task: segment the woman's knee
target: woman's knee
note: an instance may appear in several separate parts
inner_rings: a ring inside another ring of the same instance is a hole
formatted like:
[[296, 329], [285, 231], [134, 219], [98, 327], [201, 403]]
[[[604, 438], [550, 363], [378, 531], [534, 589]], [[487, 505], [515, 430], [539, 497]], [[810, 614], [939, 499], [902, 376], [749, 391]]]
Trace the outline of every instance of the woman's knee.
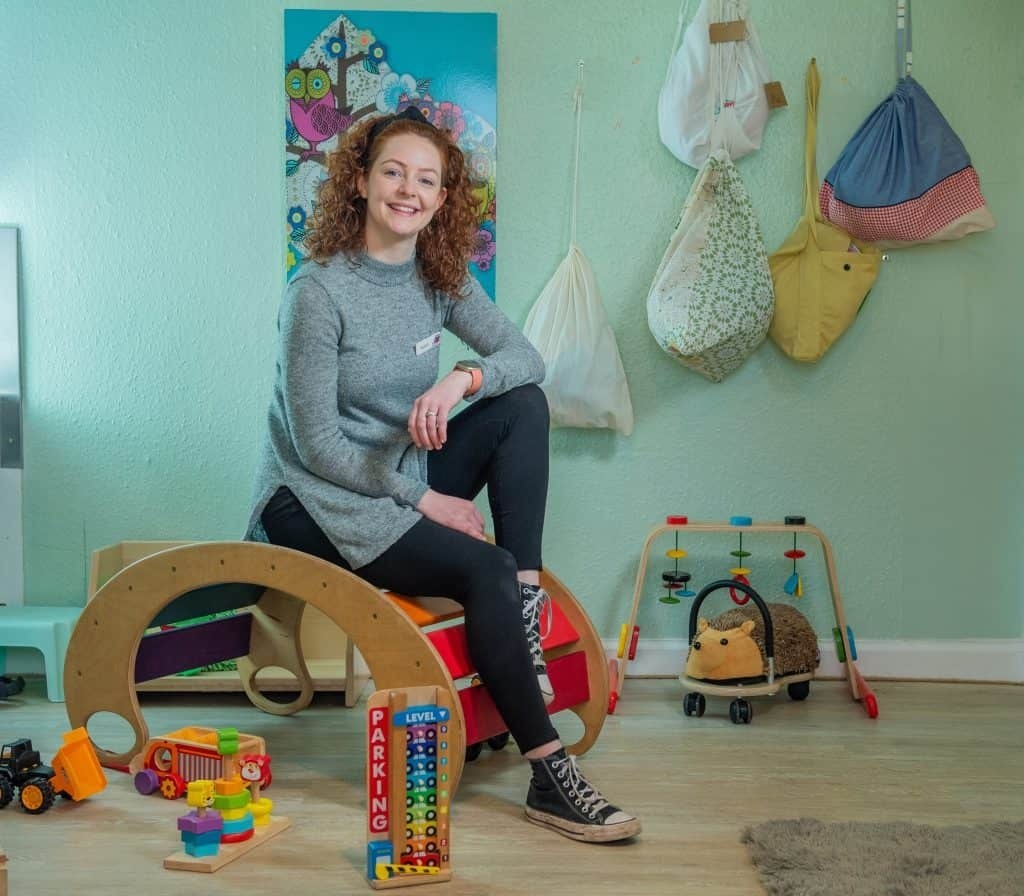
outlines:
[[525, 384], [509, 391], [506, 396], [509, 402], [515, 409], [520, 418], [545, 429], [549, 428], [550, 420], [549, 405], [545, 394], [538, 384]]
[[484, 562], [474, 564], [468, 572], [465, 585], [470, 602], [478, 602], [485, 603], [493, 609], [499, 603], [509, 603], [513, 605], [518, 598], [516, 585], [518, 569], [518, 565], [514, 556], [509, 550], [492, 544]]

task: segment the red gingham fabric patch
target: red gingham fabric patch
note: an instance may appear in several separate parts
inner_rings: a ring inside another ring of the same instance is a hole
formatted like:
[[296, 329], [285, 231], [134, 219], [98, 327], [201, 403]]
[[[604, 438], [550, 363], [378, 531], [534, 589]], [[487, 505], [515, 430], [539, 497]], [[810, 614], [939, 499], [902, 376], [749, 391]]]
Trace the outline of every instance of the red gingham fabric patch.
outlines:
[[875, 208], [862, 208], [846, 204], [835, 197], [831, 183], [823, 182], [819, 191], [819, 206], [824, 217], [856, 238], [869, 242], [885, 240], [913, 242], [925, 240], [957, 219], [985, 206], [977, 174], [973, 166], [969, 166], [941, 181], [918, 198], [891, 206]]

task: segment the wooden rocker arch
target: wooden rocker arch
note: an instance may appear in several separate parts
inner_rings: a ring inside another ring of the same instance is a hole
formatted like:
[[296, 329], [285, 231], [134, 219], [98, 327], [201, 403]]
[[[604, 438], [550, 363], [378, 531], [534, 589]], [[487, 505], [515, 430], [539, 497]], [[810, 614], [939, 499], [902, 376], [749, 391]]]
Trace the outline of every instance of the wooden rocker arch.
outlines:
[[[136, 739], [129, 751], [115, 753], [95, 744], [101, 763], [125, 766], [150, 738], [137, 698], [136, 683], [209, 662], [237, 657], [242, 685], [254, 706], [272, 714], [290, 715], [310, 705], [314, 690], [300, 642], [299, 627], [305, 606], [315, 607], [342, 629], [360, 651], [378, 690], [429, 684], [447, 688], [452, 695], [451, 782], [457, 788], [465, 755], [467, 720], [454, 677], [466, 676], [464, 650], [455, 650], [455, 660], [444, 645], [452, 640], [451, 629], [428, 635], [389, 595], [344, 569], [304, 553], [276, 546], [246, 542], [192, 543], [155, 552], [123, 568], [102, 585], [82, 612], [68, 647], [64, 670], [66, 706], [71, 727], [85, 726], [96, 713], [109, 712], [127, 721]], [[572, 637], [564, 637], [545, 653], [558, 695], [560, 674], [566, 698], [551, 709], [571, 709], [584, 724], [584, 735], [567, 749], [582, 754], [595, 742], [607, 713], [608, 677], [602, 644], [586, 614], [564, 584], [545, 572], [542, 581]], [[270, 666], [284, 668], [298, 679], [299, 695], [288, 703], [273, 702], [258, 690], [256, 673]], [[206, 623], [153, 632], [153, 626], [226, 611], [240, 611]], [[462, 694], [471, 716], [483, 689], [473, 688]], [[191, 663], [181, 666], [182, 645], [189, 644]], [[485, 730], [471, 718], [470, 728], [477, 736]]]

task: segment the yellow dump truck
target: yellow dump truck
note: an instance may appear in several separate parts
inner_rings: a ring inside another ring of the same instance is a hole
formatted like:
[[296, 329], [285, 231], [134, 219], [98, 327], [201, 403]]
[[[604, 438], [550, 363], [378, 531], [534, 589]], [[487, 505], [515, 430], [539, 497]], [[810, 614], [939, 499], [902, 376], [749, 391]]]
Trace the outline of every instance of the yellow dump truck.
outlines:
[[87, 798], [102, 790], [106, 785], [106, 779], [85, 728], [78, 728], [63, 735], [64, 743], [54, 758], [52, 767], [41, 764], [38, 751], [33, 750], [31, 740], [24, 738], [4, 745], [0, 750], [0, 808], [6, 807], [17, 793], [23, 810], [31, 814], [41, 814], [50, 808], [58, 795], [77, 801]]

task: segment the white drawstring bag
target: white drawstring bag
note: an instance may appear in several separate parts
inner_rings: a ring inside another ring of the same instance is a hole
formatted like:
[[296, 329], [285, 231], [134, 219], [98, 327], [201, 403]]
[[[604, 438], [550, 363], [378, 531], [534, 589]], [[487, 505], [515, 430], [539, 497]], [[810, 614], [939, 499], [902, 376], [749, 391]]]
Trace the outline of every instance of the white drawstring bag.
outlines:
[[[675, 157], [694, 168], [701, 168], [713, 145], [723, 144], [734, 161], [759, 148], [770, 109], [765, 87], [771, 80], [770, 70], [756, 30], [751, 20], [748, 0], [702, 0], [676, 51], [689, 0], [683, 0], [672, 54], [657, 104], [660, 139]], [[712, 22], [734, 21], [739, 19], [746, 22], [746, 40], [711, 44], [708, 28]], [[713, 79], [723, 86], [723, 95], [717, 100], [711, 86]]]
[[614, 334], [608, 322], [590, 262], [576, 243], [576, 229], [582, 89], [582, 66], [580, 62], [579, 78], [574, 99], [576, 119], [576, 135], [570, 247], [567, 254], [529, 312], [523, 331], [541, 354], [546, 366], [546, 376], [541, 386], [548, 399], [552, 425], [557, 427], [610, 428], [629, 436], [633, 431], [634, 417], [628, 386]]

